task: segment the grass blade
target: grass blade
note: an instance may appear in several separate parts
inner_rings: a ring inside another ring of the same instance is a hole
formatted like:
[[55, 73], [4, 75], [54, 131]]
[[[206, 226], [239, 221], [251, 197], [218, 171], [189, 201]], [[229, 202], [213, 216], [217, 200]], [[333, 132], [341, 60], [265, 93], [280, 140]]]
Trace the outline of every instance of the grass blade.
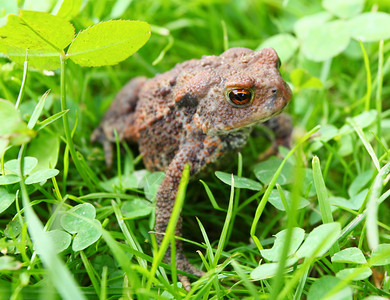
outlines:
[[259, 300], [260, 298], [255, 286], [248, 278], [246, 274], [244, 272], [239, 264], [234, 260], [233, 259], [231, 263], [234, 269], [243, 282], [245, 286], [248, 290], [248, 292], [252, 295], [253, 299]]
[[312, 160], [312, 164], [314, 184], [316, 189], [321, 215], [323, 223], [330, 223], [334, 221], [333, 218], [330, 204], [328, 200], [328, 192], [325, 185], [324, 178], [323, 180], [320, 164], [319, 159], [316, 155]]
[[61, 118], [64, 114], [68, 113], [69, 109], [67, 109], [67, 110], [59, 112], [49, 117], [41, 122], [37, 121], [38, 125], [37, 131], [41, 130], [42, 129], [55, 121]]
[[360, 46], [363, 54], [364, 62], [366, 73], [366, 81], [367, 89], [365, 97], [364, 95], [365, 103], [365, 109], [367, 112], [370, 108], [370, 101], [372, 89], [371, 76], [371, 74], [369, 60], [367, 53], [364, 46], [362, 42], [360, 40]]
[[80, 251], [80, 256], [85, 267], [87, 273], [95, 290], [96, 294], [100, 294], [101, 293], [99, 281], [97, 279], [95, 275], [95, 272], [92, 265], [85, 254], [84, 251]]
[[35, 108], [27, 125], [27, 126], [29, 129], [33, 129], [38, 120], [38, 119], [40, 116], [44, 107], [45, 103], [47, 97], [50, 92], [50, 89], [43, 94]]
[[[321, 217], [324, 224], [326, 223], [330, 223], [334, 222], [330, 204], [328, 200], [328, 194], [322, 174], [321, 169], [319, 158], [315, 156], [312, 161], [313, 175], [314, 183], [320, 208]], [[333, 256], [337, 252], [341, 250], [337, 241], [329, 250], [330, 255]], [[334, 264], [337, 272], [337, 264]]]
[[[118, 262], [120, 266], [125, 273], [128, 279], [133, 290], [140, 286], [139, 279], [137, 275], [133, 270], [131, 266], [131, 264], [128, 257], [117, 241], [113, 238], [109, 232], [101, 228], [102, 232], [102, 236], [105, 241], [109, 247], [115, 258]], [[129, 293], [131, 292], [133, 291], [129, 291]]]
[[[278, 265], [277, 273], [272, 282], [272, 290], [270, 298], [275, 299], [279, 293], [283, 285], [286, 265], [286, 263], [292, 239], [293, 231], [296, 221], [296, 215], [297, 209], [302, 187], [303, 182], [301, 181], [295, 184], [293, 188], [292, 195], [291, 207], [288, 207], [286, 199], [284, 200], [285, 204], [284, 205], [286, 210], [287, 218], [287, 229], [286, 236], [282, 251]], [[298, 165], [294, 173], [295, 178], [303, 178], [303, 167]], [[277, 187], [282, 199], [285, 198], [284, 194], [280, 186], [277, 183]]]
[[[90, 191], [95, 191], [94, 186], [82, 167], [79, 161], [72, 137], [69, 124], [68, 115], [64, 113], [63, 118], [63, 125], [65, 133], [67, 146], [69, 147], [69, 151], [77, 170], [83, 179], [85, 183]], [[60, 78], [61, 100], [61, 111], [65, 111], [67, 106], [66, 103], [66, 83], [65, 76], [66, 78], [65, 72], [66, 64], [65, 57], [61, 55], [61, 71]]]
[[231, 190], [228, 209], [225, 220], [224, 224], [219, 240], [213, 263], [213, 267], [216, 268], [217, 265], [223, 250], [228, 232], [230, 222], [231, 222], [233, 210], [234, 196], [234, 178], [232, 173], [231, 180]]
[[196, 218], [200, 229], [204, 240], [206, 244], [207, 248], [207, 255], [209, 259], [210, 262], [213, 262], [214, 260], [214, 255], [212, 247], [208, 237], [205, 229], [203, 225], [198, 218]]
[[202, 180], [200, 180], [200, 181], [204, 187], [207, 195], [214, 209], [221, 211], [226, 211], [220, 207], [216, 201], [214, 196], [213, 195], [210, 189], [206, 183]]
[[17, 100], [15, 106], [16, 109], [19, 109], [20, 104], [24, 94], [25, 89], [25, 85], [27, 76], [28, 68], [28, 49], [26, 49], [25, 59], [24, 64], [22, 81], [20, 89]]
[[370, 155], [375, 166], [378, 171], [380, 170], [380, 166], [379, 161], [370, 143], [365, 135], [363, 131], [356, 123], [352, 118], [348, 118], [347, 121], [354, 129], [358, 135], [366, 149], [369, 154]]
[[[129, 246], [133, 248], [133, 249], [142, 253], [142, 249], [139, 244], [134, 235], [128, 228], [125, 223], [124, 220], [123, 216], [116, 202], [112, 200], [111, 202], [118, 224], [122, 231]], [[141, 267], [147, 268], [147, 264], [146, 261], [138, 256], [136, 256], [136, 258]]]
[[[383, 71], [384, 57], [383, 40], [379, 42], [378, 64], [377, 81], [376, 102], [376, 108], [378, 116], [381, 116], [382, 112], [382, 98], [383, 76]], [[377, 118], [377, 133], [378, 137], [382, 137], [382, 120], [381, 118]], [[377, 155], [380, 156], [380, 154]]]
[[376, 177], [371, 188], [367, 203], [367, 214], [366, 225], [367, 241], [369, 246], [372, 251], [377, 248], [379, 244], [378, 217], [378, 204], [379, 206], [378, 200], [386, 177], [390, 172], [390, 163], [387, 163], [379, 172]]
[[107, 278], [108, 268], [107, 266], [103, 266], [102, 274], [101, 278], [101, 283], [100, 285], [101, 287], [100, 298], [98, 299], [102, 300], [106, 300], [107, 298]]

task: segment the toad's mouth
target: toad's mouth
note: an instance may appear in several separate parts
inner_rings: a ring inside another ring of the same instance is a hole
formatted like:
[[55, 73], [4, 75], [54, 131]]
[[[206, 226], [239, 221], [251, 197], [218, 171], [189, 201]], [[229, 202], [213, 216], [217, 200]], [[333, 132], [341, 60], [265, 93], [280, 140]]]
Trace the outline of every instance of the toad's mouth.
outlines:
[[261, 119], [258, 119], [250, 121], [246, 120], [245, 122], [238, 122], [232, 125], [226, 126], [219, 128], [214, 128], [210, 129], [207, 131], [207, 135], [216, 136], [226, 135], [232, 133], [232, 132], [241, 131], [247, 129], [249, 130], [256, 125], [265, 122], [279, 114], [284, 110], [282, 109], [270, 115]]

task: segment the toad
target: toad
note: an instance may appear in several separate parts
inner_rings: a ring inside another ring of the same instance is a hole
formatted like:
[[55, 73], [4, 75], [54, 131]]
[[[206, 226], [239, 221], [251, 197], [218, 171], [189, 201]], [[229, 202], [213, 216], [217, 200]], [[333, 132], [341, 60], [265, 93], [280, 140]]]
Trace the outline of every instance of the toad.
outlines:
[[[280, 113], [292, 97], [290, 89], [279, 73], [280, 62], [277, 53], [270, 47], [257, 52], [246, 48], [232, 48], [217, 56], [206, 56], [181, 63], [168, 72], [157, 75], [153, 78], [137, 77], [128, 82], [117, 95], [98, 128], [93, 133], [92, 140], [103, 143], [107, 165], [112, 165], [112, 144], [115, 140], [114, 129], [117, 131], [120, 141], [137, 143], [147, 169], [165, 171], [165, 176], [156, 194], [156, 223], [155, 228], [157, 241], [161, 243], [175, 200], [184, 165], [188, 163], [190, 167], [190, 175], [194, 176], [211, 163], [216, 162], [227, 153], [241, 148], [246, 143], [254, 125], [266, 121]], [[190, 264], [184, 255], [181, 242], [177, 240], [177, 269], [200, 276], [201, 272]], [[277, 140], [284, 141], [289, 138], [290, 130], [280, 126], [287, 123], [281, 114], [267, 123], [276, 133]], [[180, 279], [187, 290], [191, 284], [185, 276], [180, 275]], [[181, 236], [181, 217], [176, 228], [175, 235]], [[164, 261], [170, 262], [169, 249]]]

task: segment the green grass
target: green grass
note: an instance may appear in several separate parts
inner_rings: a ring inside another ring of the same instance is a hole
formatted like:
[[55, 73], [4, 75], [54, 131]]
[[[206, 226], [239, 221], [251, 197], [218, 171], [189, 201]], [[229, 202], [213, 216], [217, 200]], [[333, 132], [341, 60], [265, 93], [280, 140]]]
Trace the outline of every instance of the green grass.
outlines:
[[[116, 18], [147, 21], [152, 27], [151, 39], [136, 53], [118, 65], [90, 68], [82, 67], [70, 60], [53, 72], [43, 72], [23, 65], [24, 57], [16, 64], [5, 56], [0, 56], [0, 97], [10, 102], [0, 101], [0, 151], [5, 142], [12, 144], [1, 159], [0, 175], [0, 299], [12, 299], [226, 299], [375, 299], [390, 298], [390, 212], [389, 208], [390, 136], [390, 45], [381, 22], [374, 34], [383, 34], [384, 41], [375, 40], [359, 43], [353, 35], [344, 47], [343, 27], [338, 28], [341, 35], [329, 41], [313, 23], [298, 24], [308, 16], [326, 11], [319, 1], [294, 0], [290, 1], [113, 1], [86, 1], [70, 20], [77, 32], [99, 22]], [[111, 169], [106, 169], [102, 147], [90, 143], [90, 137], [116, 93], [130, 78], [141, 75], [150, 77], [170, 69], [177, 63], [204, 55], [218, 55], [229, 47], [261, 48], [262, 43], [274, 45], [282, 59], [282, 75], [291, 84], [294, 96], [287, 110], [294, 122], [293, 149], [280, 149], [280, 158], [259, 162], [258, 157], [270, 144], [268, 137], [271, 133], [260, 127], [239, 155], [232, 154], [228, 164], [218, 165], [186, 186], [187, 177], [182, 179], [177, 206], [173, 215], [177, 218], [182, 204], [184, 221], [182, 237], [187, 257], [207, 273], [201, 278], [190, 276], [193, 288], [187, 293], [177, 281], [178, 271], [161, 261], [165, 249], [173, 239], [174, 218], [160, 250], [152, 233], [154, 221], [154, 196], [163, 174], [146, 172], [135, 145], [116, 145], [116, 162]], [[365, 14], [358, 9], [355, 13], [338, 8], [335, 0], [333, 15], [332, 20], [351, 20]], [[371, 0], [364, 3], [363, 11], [390, 11], [387, 1]], [[7, 6], [0, 6], [0, 16], [17, 12], [16, 1], [8, 1]], [[34, 1], [31, 10], [50, 8], [42, 1]], [[16, 135], [6, 136], [14, 124], [19, 130]], [[281, 42], [269, 40], [275, 36], [282, 38]], [[335, 26], [324, 20], [322, 27]], [[292, 35], [279, 37], [280, 32]], [[337, 13], [347, 13], [341, 18]], [[11, 114], [12, 120], [4, 121]]]

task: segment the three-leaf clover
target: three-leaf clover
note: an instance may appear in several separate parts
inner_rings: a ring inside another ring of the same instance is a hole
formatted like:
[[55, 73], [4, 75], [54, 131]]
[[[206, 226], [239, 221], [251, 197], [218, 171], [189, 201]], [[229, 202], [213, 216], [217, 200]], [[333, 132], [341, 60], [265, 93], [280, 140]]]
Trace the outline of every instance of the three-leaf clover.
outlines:
[[88, 203], [83, 203], [85, 204], [80, 204], [74, 207], [65, 213], [61, 218], [60, 222], [62, 227], [71, 234], [76, 234], [73, 240], [72, 247], [73, 251], [79, 251], [84, 249], [94, 243], [100, 238], [101, 234], [101, 223], [95, 219], [96, 213], [95, 207]]

